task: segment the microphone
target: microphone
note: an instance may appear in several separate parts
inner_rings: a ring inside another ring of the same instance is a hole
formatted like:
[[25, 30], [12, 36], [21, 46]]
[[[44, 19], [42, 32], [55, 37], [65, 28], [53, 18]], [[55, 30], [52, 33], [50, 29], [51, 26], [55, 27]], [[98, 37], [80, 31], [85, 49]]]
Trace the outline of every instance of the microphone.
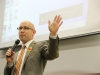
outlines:
[[13, 52], [16, 47], [20, 42], [20, 40], [18, 39], [15, 41], [15, 43], [12, 47], [11, 49]]
[[[18, 39], [15, 41], [15, 43], [12, 47], [11, 49], [13, 52], [16, 47], [20, 42], [20, 40]], [[5, 56], [9, 58], [11, 56]]]

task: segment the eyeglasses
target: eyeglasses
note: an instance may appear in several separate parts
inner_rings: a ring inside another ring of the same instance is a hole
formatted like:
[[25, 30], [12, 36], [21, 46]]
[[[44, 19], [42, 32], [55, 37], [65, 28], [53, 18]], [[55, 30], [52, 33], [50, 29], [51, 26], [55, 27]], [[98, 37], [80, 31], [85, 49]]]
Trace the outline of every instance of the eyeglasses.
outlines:
[[33, 29], [26, 26], [22, 27], [18, 27], [17, 30], [23, 30], [21, 29], [26, 30], [30, 30], [28, 29], [32, 30], [33, 30]]

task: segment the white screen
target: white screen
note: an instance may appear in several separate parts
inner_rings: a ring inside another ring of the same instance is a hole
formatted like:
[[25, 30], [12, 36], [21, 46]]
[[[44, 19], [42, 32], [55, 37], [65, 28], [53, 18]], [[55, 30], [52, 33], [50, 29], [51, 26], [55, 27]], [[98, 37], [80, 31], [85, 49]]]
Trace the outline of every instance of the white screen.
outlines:
[[100, 0], [6, 0], [5, 4], [4, 19], [1, 31], [2, 32], [1, 37], [0, 48], [5, 47], [11, 46], [13, 45], [15, 40], [18, 39], [18, 33], [17, 28], [22, 21], [27, 20], [31, 21], [35, 26], [36, 30], [35, 40], [38, 41], [40, 41], [47, 40], [49, 35], [48, 24], [48, 20], [50, 20], [52, 21], [55, 15], [61, 15], [63, 19], [63, 23], [58, 32], [58, 34], [60, 38], [72, 36], [83, 34], [99, 31], [100, 31]]

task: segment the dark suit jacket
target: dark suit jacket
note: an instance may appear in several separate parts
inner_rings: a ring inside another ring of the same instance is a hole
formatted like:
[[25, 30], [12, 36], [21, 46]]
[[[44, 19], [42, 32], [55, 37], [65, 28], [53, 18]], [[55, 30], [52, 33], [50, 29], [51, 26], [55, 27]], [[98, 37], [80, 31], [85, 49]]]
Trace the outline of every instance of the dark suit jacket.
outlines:
[[[53, 39], [49, 37], [49, 41], [48, 42], [46, 41], [42, 42], [44, 41], [39, 42], [35, 42], [33, 41], [30, 45], [29, 47], [32, 47], [32, 51], [28, 52], [30, 51], [27, 51], [24, 61], [23, 67], [22, 68], [21, 75], [43, 75], [44, 69], [47, 62], [47, 60], [52, 60], [58, 57], [59, 55], [59, 51], [58, 53], [59, 48], [58, 44], [59, 46], [59, 40], [58, 36], [57, 39]], [[13, 66], [9, 68], [7, 65], [7, 63], [4, 70], [4, 75], [13, 75], [14, 66], [16, 61], [17, 55], [19, 53], [16, 53], [14, 60]]]

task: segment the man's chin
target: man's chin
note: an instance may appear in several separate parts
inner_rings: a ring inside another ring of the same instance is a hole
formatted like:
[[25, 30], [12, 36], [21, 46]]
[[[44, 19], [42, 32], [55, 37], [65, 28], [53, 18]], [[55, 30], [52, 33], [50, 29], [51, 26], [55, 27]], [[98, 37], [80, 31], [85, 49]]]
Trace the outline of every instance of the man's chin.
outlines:
[[24, 38], [20, 38], [20, 39], [22, 42], [26, 40]]
[[24, 43], [28, 42], [23, 38], [20, 38], [20, 40]]

